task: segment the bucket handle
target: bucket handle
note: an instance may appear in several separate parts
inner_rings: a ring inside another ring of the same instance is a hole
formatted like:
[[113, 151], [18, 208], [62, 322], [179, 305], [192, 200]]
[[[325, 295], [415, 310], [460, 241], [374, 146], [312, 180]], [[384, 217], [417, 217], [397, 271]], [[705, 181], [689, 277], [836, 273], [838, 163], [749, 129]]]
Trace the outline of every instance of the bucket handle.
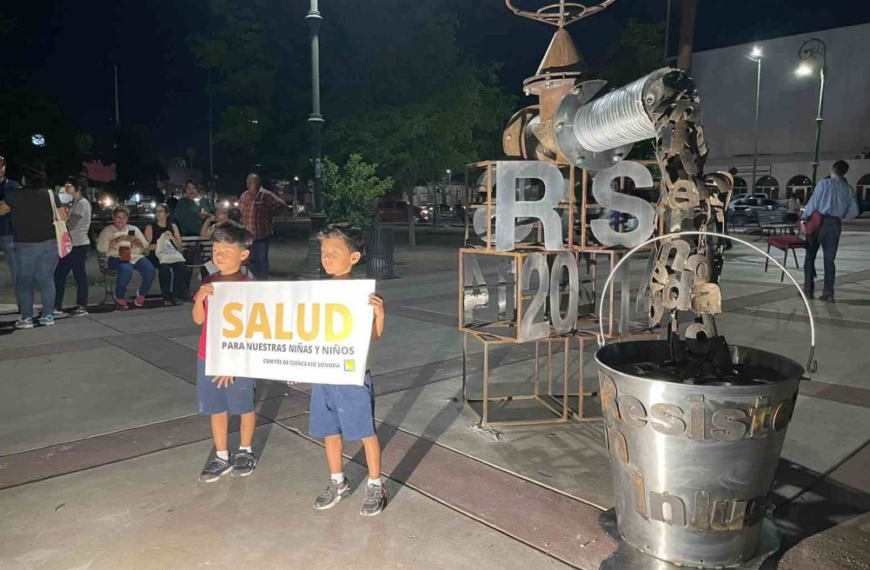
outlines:
[[766, 252], [747, 241], [727, 235], [713, 232], [699, 231], [687, 231], [659, 236], [655, 236], [628, 251], [615, 266], [608, 276], [603, 289], [599, 309], [599, 332], [597, 336], [599, 348], [604, 347], [605, 343], [604, 323], [601, 317], [604, 313], [605, 294], [610, 286], [614, 276], [626, 260], [643, 248], [651, 244], [665, 240], [685, 236], [712, 236], [739, 243], [750, 248], [764, 256], [785, 274], [798, 290], [801, 297], [806, 307], [810, 326], [810, 344], [806, 370], [810, 379], [817, 368], [817, 364], [814, 360], [814, 355], [816, 338], [814, 318], [810, 305], [803, 289], [782, 264], [775, 259]]

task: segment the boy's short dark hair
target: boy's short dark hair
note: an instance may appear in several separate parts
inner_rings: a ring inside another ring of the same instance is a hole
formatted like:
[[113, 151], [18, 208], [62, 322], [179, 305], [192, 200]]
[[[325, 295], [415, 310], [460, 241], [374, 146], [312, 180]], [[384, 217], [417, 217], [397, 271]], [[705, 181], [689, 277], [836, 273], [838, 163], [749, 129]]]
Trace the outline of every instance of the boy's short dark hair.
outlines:
[[832, 168], [832, 172], [836, 175], [841, 177], [845, 175], [848, 171], [849, 167], [848, 163], [842, 160], [838, 160], [833, 164]]
[[249, 249], [253, 242], [253, 237], [249, 230], [240, 224], [233, 221], [228, 221], [218, 224], [215, 228], [212, 237], [213, 243], [231, 244], [236, 245], [243, 250]]
[[128, 218], [130, 213], [129, 210], [126, 206], [122, 205], [118, 205], [113, 208], [112, 212], [112, 216], [114, 216], [118, 214], [124, 214], [128, 216]]
[[364, 245], [364, 236], [359, 230], [343, 225], [331, 225], [319, 232], [317, 237], [321, 242], [328, 239], [338, 238], [342, 240], [348, 248], [351, 253], [363, 253]]

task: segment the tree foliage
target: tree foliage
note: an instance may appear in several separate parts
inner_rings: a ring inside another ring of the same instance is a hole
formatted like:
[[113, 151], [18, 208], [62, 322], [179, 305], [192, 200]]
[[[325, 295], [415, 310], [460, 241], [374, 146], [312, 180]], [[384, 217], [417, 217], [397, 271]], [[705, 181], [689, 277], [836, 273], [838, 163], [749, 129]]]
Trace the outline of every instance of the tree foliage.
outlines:
[[[29, 162], [37, 161], [44, 164], [51, 182], [57, 184], [69, 176], [75, 176], [81, 172], [83, 155], [76, 146], [77, 130], [69, 119], [69, 115], [48, 95], [38, 90], [22, 89], [13, 84], [0, 92], [0, 114], [6, 122], [0, 133], [0, 152], [9, 162], [9, 174], [14, 177], [18, 176], [23, 165]], [[44, 146], [33, 145], [32, 138], [36, 133], [44, 137]]]
[[[417, 183], [449, 168], [459, 171], [466, 162], [500, 156], [500, 130], [513, 109], [514, 99], [504, 94], [496, 78], [494, 66], [473, 63], [456, 43], [457, 20], [442, 0], [379, 0], [376, 7], [353, 0], [335, 0], [320, 4], [324, 19], [321, 29], [321, 93], [325, 123], [323, 152], [342, 162], [355, 153], [378, 165], [382, 174], [394, 177], [400, 190], [407, 192]], [[215, 97], [223, 109], [215, 135], [226, 163], [244, 164], [243, 169], [259, 163], [268, 174], [290, 176], [298, 173], [309, 155], [310, 76], [297, 73], [309, 69], [308, 30], [300, 4], [277, 0], [210, 0], [212, 33], [191, 38], [191, 46], [201, 65], [212, 70]]]
[[664, 23], [642, 22], [631, 18], [621, 33], [616, 43], [607, 50], [597, 70], [597, 75], [609, 81], [612, 88], [623, 86], [667, 64], [664, 58]]
[[347, 222], [356, 227], [365, 228], [373, 225], [376, 220], [374, 213], [378, 200], [390, 191], [394, 183], [392, 177], [380, 178], [377, 173], [377, 164], [366, 163], [359, 154], [351, 154], [344, 166], [339, 166], [328, 158], [323, 160], [322, 173], [325, 212], [329, 223]]

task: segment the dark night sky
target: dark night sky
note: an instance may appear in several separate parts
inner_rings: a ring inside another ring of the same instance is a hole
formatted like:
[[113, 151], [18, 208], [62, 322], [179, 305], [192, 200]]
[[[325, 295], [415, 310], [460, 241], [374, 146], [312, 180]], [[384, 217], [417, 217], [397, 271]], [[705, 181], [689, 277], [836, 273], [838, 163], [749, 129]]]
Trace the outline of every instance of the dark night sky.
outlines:
[[[30, 81], [58, 96], [81, 129], [98, 135], [110, 129], [112, 113], [112, 62], [120, 65], [121, 123], [143, 123], [150, 127], [162, 152], [179, 156], [187, 146], [196, 146], [203, 157], [207, 138], [207, 114], [204, 72], [196, 67], [187, 45], [188, 36], [202, 27], [207, 6], [206, 0], [104, 0], [72, 1], [28, 0], [15, 3], [7, 13], [16, 21], [16, 29], [2, 47], [3, 58]], [[870, 22], [870, 2], [863, 0], [699, 0], [695, 48], [701, 50], [769, 38]], [[534, 72], [554, 28], [512, 16], [500, 0], [445, 0], [460, 17], [459, 42], [479, 61], [504, 61], [502, 77], [507, 89], [519, 91], [522, 79]], [[618, 0], [610, 8], [569, 28], [579, 49], [591, 61], [600, 56], [630, 17], [648, 21], [664, 21], [665, 0]], [[309, 4], [304, 0], [287, 0], [299, 5], [299, 20], [288, 24], [287, 33], [308, 34], [303, 19]], [[673, 0], [671, 53], [676, 49], [680, 0]], [[329, 26], [330, 0], [321, 0], [320, 8], [325, 18], [324, 28]], [[519, 7], [540, 6], [544, 0], [517, 0]], [[378, 0], [359, 0], [360, 9], [375, 9]], [[300, 79], [307, 82], [308, 69], [301, 69]]]

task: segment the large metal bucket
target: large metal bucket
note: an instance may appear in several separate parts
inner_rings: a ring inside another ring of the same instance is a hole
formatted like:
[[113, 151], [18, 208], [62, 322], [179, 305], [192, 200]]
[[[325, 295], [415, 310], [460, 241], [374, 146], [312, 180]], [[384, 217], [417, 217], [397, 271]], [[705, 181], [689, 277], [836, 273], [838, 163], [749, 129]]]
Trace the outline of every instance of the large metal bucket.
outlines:
[[[764, 376], [777, 381], [747, 385], [691, 385], [658, 376], [652, 371], [670, 358], [667, 341], [628, 341], [605, 346], [602, 329], [595, 358], [598, 364], [600, 388], [611, 466], [618, 531], [625, 541], [647, 554], [677, 564], [706, 568], [738, 565], [757, 556], [769, 493], [805, 367], [790, 359], [754, 348], [731, 346], [732, 363], [761, 367]], [[813, 368], [814, 328], [810, 314], [812, 336], [809, 368]], [[758, 251], [752, 244], [734, 239]]]
[[664, 362], [669, 356], [667, 341], [636, 341], [608, 345], [596, 353], [616, 507], [617, 525], [624, 540], [654, 557], [681, 564], [705, 567], [735, 565], [755, 557], [767, 501], [804, 368], [792, 360], [768, 352], [744, 347], [732, 347], [733, 363], [761, 365], [783, 378], [774, 384], [745, 386], [696, 386], [628, 374], [617, 370], [633, 363]]

